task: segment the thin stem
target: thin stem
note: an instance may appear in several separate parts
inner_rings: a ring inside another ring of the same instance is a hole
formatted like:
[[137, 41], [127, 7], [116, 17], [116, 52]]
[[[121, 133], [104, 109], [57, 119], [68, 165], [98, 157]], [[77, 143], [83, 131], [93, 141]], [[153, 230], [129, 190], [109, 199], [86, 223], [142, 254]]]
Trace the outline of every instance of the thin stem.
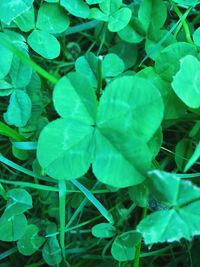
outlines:
[[59, 210], [60, 228], [60, 243], [63, 259], [65, 260], [66, 257], [65, 252], [65, 217], [66, 199], [66, 181], [64, 180], [60, 180], [59, 183]]
[[[135, 255], [134, 260], [134, 264], [133, 266], [135, 267], [139, 267], [140, 263], [140, 256], [141, 252], [142, 238], [139, 243], [136, 247]], [[146, 206], [143, 210], [143, 211], [141, 219], [145, 218], [147, 214], [147, 209]]]

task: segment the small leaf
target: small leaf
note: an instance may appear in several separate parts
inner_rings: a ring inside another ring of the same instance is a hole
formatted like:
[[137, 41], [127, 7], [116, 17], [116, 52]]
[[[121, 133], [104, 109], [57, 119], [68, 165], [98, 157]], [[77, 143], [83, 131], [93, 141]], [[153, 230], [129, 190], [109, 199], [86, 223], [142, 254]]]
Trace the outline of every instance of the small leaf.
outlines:
[[83, 18], [87, 18], [89, 15], [89, 6], [82, 0], [61, 0], [60, 2], [61, 6], [62, 6], [73, 15], [79, 17]]
[[114, 77], [122, 73], [123, 72], [125, 67], [124, 64], [123, 60], [115, 54], [107, 54], [104, 58], [102, 64], [102, 77]]
[[22, 255], [29, 256], [36, 252], [42, 245], [44, 242], [45, 240], [46, 239], [38, 235], [39, 229], [36, 225], [31, 224], [26, 227], [26, 230], [22, 237], [18, 240], [17, 245], [17, 247], [19, 251]]
[[63, 7], [62, 7], [58, 4], [51, 4], [45, 3], [40, 6], [38, 13], [38, 14], [36, 26], [38, 29], [43, 30], [50, 33], [59, 33], [63, 32], [68, 29], [69, 23], [69, 18], [66, 11], [65, 11]]
[[10, 242], [16, 241], [20, 239], [25, 232], [26, 230], [27, 222], [26, 218], [24, 214], [18, 214], [20, 215], [13, 216], [9, 218], [2, 216], [0, 219], [0, 239], [1, 241]]
[[115, 260], [120, 261], [131, 261], [134, 259], [135, 253], [135, 248], [140, 241], [141, 239], [141, 234], [135, 231], [129, 231], [117, 236], [112, 245], [111, 252], [112, 255]]
[[[1, 59], [0, 66], [0, 79], [4, 78], [9, 72], [12, 62], [13, 57], [13, 53], [1, 43], [0, 44], [0, 54], [3, 55]], [[9, 39], [7, 35], [1, 32], [0, 33], [0, 37], [2, 42], [4, 40], [5, 42], [9, 41]]]
[[8, 200], [6, 208], [4, 212], [4, 218], [9, 218], [13, 216], [21, 214], [28, 210], [32, 208], [32, 198], [31, 196], [26, 190], [22, 189], [13, 189], [8, 191]]
[[189, 55], [187, 56], [186, 56], [180, 60], [180, 68], [179, 70], [173, 78], [172, 86], [175, 92], [180, 99], [188, 106], [192, 108], [199, 108], [200, 106], [200, 62], [196, 57]]
[[182, 171], [183, 171], [188, 160], [192, 155], [193, 149], [193, 145], [190, 139], [182, 138], [177, 144], [175, 148], [175, 161], [179, 170]]
[[38, 30], [34, 30], [28, 37], [28, 43], [33, 50], [37, 53], [43, 57], [47, 59], [52, 59], [57, 58], [60, 54], [60, 44], [56, 38], [52, 35], [45, 31]]
[[32, 7], [21, 15], [16, 18], [15, 21], [15, 22], [21, 31], [25, 32], [29, 32], [30, 30], [34, 29], [35, 25], [35, 17], [33, 5]]
[[194, 31], [193, 36], [193, 38], [195, 45], [200, 46], [200, 27], [199, 27]]
[[199, 158], [200, 156], [200, 143], [197, 144], [199, 145], [197, 145], [193, 154], [187, 163], [184, 169], [184, 172], [187, 172], [195, 163]]
[[16, 90], [11, 94], [9, 105], [6, 113], [4, 113], [4, 118], [6, 122], [10, 125], [14, 125], [17, 127], [21, 127], [25, 126], [29, 119], [31, 115], [31, 101], [29, 97], [24, 91], [20, 90]]
[[33, 3], [34, 0], [17, 0], [19, 1], [13, 0], [8, 0], [10, 1], [5, 0], [1, 0], [0, 3], [0, 20], [7, 24], [10, 24], [11, 21], [29, 9]]
[[129, 22], [131, 18], [132, 13], [130, 9], [125, 7], [124, 7], [111, 14], [109, 18], [108, 25], [108, 29], [112, 32], [117, 32], [121, 30], [126, 27]]
[[93, 236], [97, 237], [98, 238], [109, 238], [113, 237], [116, 233], [116, 228], [112, 225], [108, 223], [102, 223], [98, 224], [93, 227], [92, 228], [92, 232]]

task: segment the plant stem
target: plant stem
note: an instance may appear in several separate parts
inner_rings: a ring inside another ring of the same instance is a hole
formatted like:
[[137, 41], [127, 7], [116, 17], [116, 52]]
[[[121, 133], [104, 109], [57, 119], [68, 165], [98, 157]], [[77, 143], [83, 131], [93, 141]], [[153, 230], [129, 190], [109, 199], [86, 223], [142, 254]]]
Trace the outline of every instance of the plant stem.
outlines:
[[[141, 248], [142, 242], [142, 238], [136, 247], [135, 255], [134, 259], [134, 263], [133, 267], [139, 267], [140, 261]], [[143, 211], [141, 219], [145, 218], [147, 214], [147, 209], [146, 206], [143, 210]]]
[[65, 215], [66, 197], [66, 181], [64, 180], [60, 180], [59, 183], [59, 209], [60, 227], [60, 243], [63, 259], [65, 260], [66, 255], [65, 254]]

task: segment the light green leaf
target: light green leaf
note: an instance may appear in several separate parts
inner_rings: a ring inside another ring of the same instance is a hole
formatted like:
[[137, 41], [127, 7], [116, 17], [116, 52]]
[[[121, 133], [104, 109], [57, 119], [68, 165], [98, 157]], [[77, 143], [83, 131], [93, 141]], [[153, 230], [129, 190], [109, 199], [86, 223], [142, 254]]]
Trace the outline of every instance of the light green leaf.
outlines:
[[164, 24], [167, 17], [167, 8], [165, 4], [162, 0], [143, 0], [139, 8], [138, 17], [144, 27], [145, 31], [147, 32], [149, 28], [156, 30], [160, 29]]
[[106, 0], [86, 0], [87, 3], [91, 5], [93, 4], [97, 4], [105, 1]]
[[195, 163], [199, 158], [200, 156], [200, 143], [198, 143], [193, 154], [187, 163], [184, 169], [184, 172], [187, 172]]
[[140, 21], [137, 18], [133, 17], [132, 17], [128, 25], [122, 29], [122, 30], [118, 32], [119, 37], [123, 40], [129, 43], [139, 43], [144, 39], [145, 35], [145, 30], [142, 25]]
[[60, 53], [60, 44], [56, 38], [52, 35], [45, 31], [38, 30], [34, 30], [28, 37], [28, 43], [33, 50], [37, 53], [43, 57], [47, 59], [53, 59], [58, 57]]
[[[0, 46], [0, 54], [4, 56], [1, 57], [0, 66], [0, 79], [4, 78], [9, 72], [12, 62], [13, 57], [13, 53], [1, 43]], [[4, 41], [9, 41], [9, 39], [7, 35], [1, 32], [0, 31], [0, 35], [1, 41], [6, 40]]]
[[122, 7], [122, 0], [107, 0], [105, 1], [104, 1], [99, 5], [101, 10], [105, 13], [107, 14], [111, 14], [115, 12], [121, 7]]
[[18, 240], [17, 245], [17, 247], [19, 251], [22, 255], [29, 256], [36, 252], [42, 245], [44, 242], [45, 240], [46, 239], [38, 235], [39, 229], [36, 225], [31, 224], [26, 227], [26, 230], [22, 237]]
[[0, 3], [0, 20], [7, 24], [10, 24], [11, 21], [29, 9], [33, 3], [34, 0], [8, 0], [10, 1], [5, 0], [1, 0]]
[[83, 18], [87, 18], [89, 15], [89, 6], [82, 0], [61, 0], [60, 2], [61, 6], [62, 6], [73, 15], [79, 17]]
[[94, 91], [86, 77], [78, 73], [71, 73], [59, 80], [54, 90], [53, 99], [55, 108], [61, 117], [70, 119], [74, 119], [84, 123], [91, 124], [91, 125], [95, 124], [95, 121], [97, 109], [97, 100]]
[[0, 239], [1, 241], [10, 242], [16, 241], [20, 239], [25, 232], [26, 230], [27, 222], [26, 218], [24, 214], [18, 214], [20, 215], [13, 216], [9, 218], [2, 216], [0, 219]]
[[76, 71], [81, 73], [85, 75], [90, 81], [93, 87], [97, 87], [98, 71], [98, 57], [97, 57], [91, 52], [89, 52], [80, 57], [76, 60], [75, 65]]
[[164, 111], [164, 119], [166, 120], [170, 120], [179, 118], [185, 114], [187, 108], [183, 103], [177, 96], [172, 89], [170, 83], [164, 80], [156, 73], [154, 68], [151, 67], [147, 67], [137, 73], [137, 76], [144, 78], [159, 90], [163, 100], [165, 108]]
[[152, 86], [147, 80], [138, 77], [124, 76], [116, 79], [108, 84], [100, 100], [97, 117], [97, 124], [99, 128], [103, 128], [110, 129], [124, 133], [133, 132], [137, 136], [145, 141], [149, 141], [159, 127], [163, 117], [163, 104], [161, 96], [156, 87]]
[[125, 28], [129, 22], [131, 18], [132, 13], [130, 9], [125, 7], [124, 7], [111, 14], [108, 21], [108, 29], [112, 32], [117, 32]]
[[179, 178], [173, 173], [169, 173], [162, 171], [156, 170], [154, 170], [149, 172], [150, 179], [147, 180], [149, 188], [151, 192], [156, 199], [158, 201], [170, 207], [175, 206], [181, 206], [200, 198], [200, 188], [193, 184], [189, 181], [183, 180]]
[[115, 54], [110, 53], [105, 56], [102, 62], [102, 77], [114, 77], [122, 73], [123, 72], [125, 67], [124, 64], [123, 60], [118, 56]]
[[[10, 70], [9, 75], [11, 79], [13, 87], [16, 88], [21, 88], [26, 87], [29, 83], [31, 79], [32, 73], [32, 67], [28, 64], [20, 59], [18, 56], [14, 55], [12, 62], [12, 64]], [[29, 56], [27, 52], [23, 48], [23, 52], [29, 59]]]
[[28, 95], [24, 91], [20, 90], [15, 90], [12, 94], [10, 98], [10, 101], [6, 113], [4, 113], [4, 118], [6, 122], [10, 125], [14, 125], [17, 127], [21, 127], [25, 126], [29, 119], [31, 115], [31, 101]]
[[24, 32], [28, 32], [33, 29], [34, 29], [35, 25], [35, 17], [33, 5], [32, 7], [21, 15], [16, 18], [15, 21], [16, 25], [18, 26], [20, 30]]
[[103, 13], [99, 8], [91, 8], [90, 11], [89, 18], [92, 19], [103, 21], [106, 21], [104, 22], [108, 21], [109, 17], [108, 14]]
[[199, 27], [194, 31], [193, 36], [193, 38], [195, 45], [200, 46], [200, 27]]
[[199, 1], [197, 0], [173, 0], [174, 2], [178, 4], [182, 7], [186, 7], [185, 8], [193, 6], [191, 7], [193, 7], [199, 3]]
[[45, 127], [42, 131], [39, 138], [38, 145], [37, 154], [38, 160], [41, 165], [46, 173], [52, 177], [59, 180], [65, 179], [68, 180], [74, 179], [80, 177], [86, 173], [91, 163], [93, 156], [93, 140], [94, 128], [83, 124], [77, 121], [70, 120], [66, 119], [59, 119], [52, 122]]
[[0, 80], [0, 96], [6, 96], [10, 95], [13, 91], [14, 89], [12, 85], [6, 81], [4, 80]]
[[[139, 223], [137, 229], [142, 235], [146, 244], [154, 244], [160, 242], [170, 242], [179, 241], [182, 237], [190, 241], [192, 240], [193, 236], [200, 234], [199, 224], [200, 222], [200, 201], [196, 201], [184, 207], [179, 210], [174, 209], [158, 211], [153, 213], [149, 215]], [[187, 191], [184, 193], [187, 194]]]
[[151, 154], [146, 144], [141, 140], [133, 135], [121, 135], [113, 133], [111, 130], [106, 131], [101, 129], [96, 131], [96, 138], [95, 143], [96, 145], [95, 156], [93, 164], [93, 171], [99, 181], [108, 185], [120, 188], [126, 187], [138, 184], [145, 180], [145, 175], [146, 171], [150, 168], [151, 162]]
[[140, 241], [141, 239], [141, 234], [135, 231], [129, 231], [117, 236], [112, 245], [111, 252], [112, 255], [115, 260], [120, 261], [131, 261], [134, 259], [135, 253], [135, 248]]
[[116, 229], [112, 224], [106, 223], [100, 223], [98, 224], [93, 227], [92, 228], [92, 232], [93, 236], [97, 237], [98, 238], [109, 238], [113, 237], [116, 233]]
[[177, 42], [173, 44], [172, 44], [167, 47], [163, 49], [159, 56], [156, 58], [155, 65], [156, 72], [164, 79], [170, 82], [172, 81], [174, 75], [176, 74], [180, 67], [180, 59], [184, 57], [184, 56], [191, 55], [198, 57], [197, 49], [194, 45], [183, 42]]
[[63, 7], [62, 7], [58, 4], [53, 4], [43, 3], [40, 7], [38, 14], [36, 26], [38, 29], [46, 31], [50, 33], [59, 33], [63, 32], [68, 28], [69, 24], [69, 18], [66, 11], [65, 11]]
[[180, 68], [178, 72], [176, 74], [173, 79], [172, 86], [175, 92], [180, 99], [188, 106], [192, 108], [199, 108], [200, 106], [200, 62], [196, 57], [189, 55], [187, 56], [186, 56], [180, 60]]
[[31, 196], [26, 190], [22, 189], [12, 189], [8, 191], [8, 200], [6, 208], [3, 215], [5, 219], [9, 219], [9, 218], [23, 213], [29, 209], [33, 208], [32, 207], [32, 198]]

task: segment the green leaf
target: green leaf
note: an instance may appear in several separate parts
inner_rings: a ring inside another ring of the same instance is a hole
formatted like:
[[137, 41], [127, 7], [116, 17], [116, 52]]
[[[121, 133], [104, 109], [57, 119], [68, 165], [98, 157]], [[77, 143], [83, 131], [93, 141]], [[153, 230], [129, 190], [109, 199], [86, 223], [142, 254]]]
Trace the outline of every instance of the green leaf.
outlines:
[[13, 190], [9, 190], [7, 194], [8, 196], [8, 200], [6, 208], [3, 215], [5, 219], [9, 219], [9, 218], [23, 213], [29, 209], [33, 208], [32, 207], [32, 198], [31, 196], [26, 190], [22, 189], [11, 189]]
[[194, 31], [193, 36], [193, 38], [195, 45], [200, 46], [200, 27], [199, 27]]
[[197, 49], [194, 45], [183, 42], [179, 42], [172, 44], [167, 47], [163, 49], [159, 56], [156, 58], [155, 67], [157, 73], [164, 79], [170, 82], [172, 81], [174, 75], [176, 74], [180, 67], [180, 59], [184, 57], [184, 56], [191, 55], [198, 57]]
[[1, 0], [0, 3], [0, 20], [5, 23], [9, 25], [11, 21], [29, 9], [33, 3], [33, 0], [17, 0], [19, 1], [13, 0], [8, 0], [10, 1], [5, 0]]
[[100, 223], [92, 227], [92, 232], [93, 236], [94, 236], [98, 238], [109, 238], [113, 237], [116, 233], [116, 228], [112, 225], [108, 223]]
[[26, 125], [31, 115], [31, 101], [28, 95], [24, 91], [20, 90], [16, 90], [11, 94], [9, 105], [6, 113], [4, 113], [4, 118], [6, 122], [10, 125], [13, 125], [17, 127], [22, 127]]
[[[49, 237], [42, 250], [42, 255], [46, 263], [51, 266], [60, 265], [58, 264], [62, 261], [61, 250], [57, 239], [56, 236], [52, 235], [54, 236]], [[56, 232], [57, 230], [57, 228], [55, 224], [54, 223], [50, 223], [52, 224], [48, 225], [46, 232], [51, 235], [51, 234]]]
[[[138, 53], [137, 46], [135, 44], [131, 44], [124, 42], [120, 42], [110, 48], [109, 51], [111, 53], [113, 53], [117, 55], [123, 60], [125, 67], [125, 69], [127, 69], [135, 65], [136, 63]], [[130, 52], [131, 50], [131, 54]]]
[[26, 227], [26, 230], [22, 237], [18, 240], [17, 245], [17, 247], [19, 251], [22, 255], [29, 256], [36, 252], [42, 245], [44, 242], [45, 240], [46, 239], [38, 235], [39, 229], [36, 225], [31, 224]]
[[2, 216], [0, 219], [0, 239], [1, 241], [10, 242], [16, 241], [20, 239], [25, 232], [26, 230], [27, 222], [26, 218], [24, 214], [18, 214], [20, 215], [13, 216], [9, 218]]
[[123, 72], [125, 67], [124, 64], [123, 60], [118, 56], [115, 54], [114, 54], [110, 53], [112, 54], [108, 54], [103, 58], [102, 65], [102, 77], [114, 77], [122, 73]]
[[163, 103], [159, 92], [156, 87], [152, 86], [148, 81], [142, 78], [138, 77], [124, 76], [116, 79], [107, 85], [103, 95], [100, 100], [97, 117], [97, 124], [99, 128], [103, 128], [115, 130], [115, 131], [124, 133], [132, 132], [139, 137], [145, 141], [149, 141], [159, 127], [163, 117]]
[[[20, 59], [19, 58], [18, 56], [14, 55], [12, 62], [12, 63], [9, 74], [10, 78], [11, 78], [12, 84], [15, 88], [21, 88], [26, 87], [29, 83], [31, 79], [32, 73], [32, 67], [25, 62]], [[25, 51], [22, 52], [29, 58], [29, 56], [27, 52]]]
[[148, 200], [149, 192], [148, 187], [143, 183], [130, 187], [128, 191], [130, 198], [137, 206], [145, 208], [148, 204]]
[[14, 89], [12, 85], [6, 81], [4, 80], [0, 80], [0, 96], [6, 96], [10, 95], [13, 91]]
[[200, 106], [200, 61], [196, 58], [193, 56], [187, 55], [189, 56], [186, 56], [180, 60], [180, 68], [178, 72], [176, 74], [173, 79], [172, 86], [175, 92], [180, 99], [188, 106], [192, 108], [199, 108]]
[[162, 79], [155, 71], [152, 67], [147, 67], [142, 70], [136, 74], [138, 76], [144, 78], [159, 90], [163, 100], [165, 108], [164, 113], [164, 119], [166, 120], [170, 120], [179, 118], [185, 114], [187, 108], [177, 96], [172, 89], [170, 83]]
[[37, 155], [39, 162], [44, 169], [45, 172], [52, 177], [60, 180], [64, 179], [69, 180], [73, 179], [78, 178], [85, 174], [89, 167], [91, 163], [93, 156], [93, 136], [94, 128], [83, 124], [79, 122], [71, 120], [65, 119], [59, 119], [52, 122], [45, 127], [42, 131], [39, 138], [38, 143]]
[[28, 43], [33, 50], [37, 53], [43, 57], [47, 59], [52, 59], [57, 58], [60, 54], [60, 44], [56, 38], [52, 35], [45, 31], [38, 30], [34, 30], [28, 37]]
[[61, 117], [70, 119], [74, 119], [81, 122], [92, 125], [95, 124], [95, 121], [97, 109], [97, 100], [94, 91], [86, 77], [78, 73], [71, 73], [61, 79], [57, 84], [54, 90], [53, 97], [54, 105], [56, 110]]
[[89, 5], [96, 4], [106, 1], [104, 0], [86, 0], [86, 1]]
[[[0, 79], [4, 78], [9, 72], [12, 62], [13, 57], [13, 53], [1, 43], [0, 44], [0, 54], [3, 55], [0, 62]], [[5, 43], [7, 41], [9, 41], [9, 39], [7, 35], [1, 32], [0, 31], [0, 36], [2, 43], [4, 39]]]
[[101, 10], [105, 13], [107, 14], [111, 14], [118, 10], [122, 5], [122, 0], [108, 0], [104, 1], [99, 5]]
[[[184, 238], [190, 241], [192, 240], [193, 236], [200, 234], [199, 224], [200, 222], [200, 200], [190, 204], [182, 208], [178, 211], [174, 209], [158, 211], [153, 213], [149, 215], [139, 223], [137, 229], [142, 235], [146, 245], [153, 244], [160, 242], [171, 242], [178, 241], [183, 238]], [[186, 193], [187, 195], [187, 190]]]
[[157, 170], [153, 170], [148, 173], [151, 179], [147, 179], [148, 185], [149, 188], [156, 200], [170, 207], [175, 206], [175, 207], [185, 205], [188, 203], [200, 198], [200, 188], [195, 185], [189, 181], [183, 180], [179, 178], [173, 173], [169, 173], [162, 171]]
[[140, 241], [141, 239], [141, 234], [135, 231], [129, 231], [117, 236], [112, 245], [111, 252], [112, 255], [115, 260], [120, 261], [131, 261], [134, 259], [135, 253], [135, 248]]
[[184, 8], [191, 7], [189, 6], [195, 7], [195, 5], [196, 5], [200, 2], [197, 0], [173, 0], [174, 2], [178, 4], [182, 7], [186, 7]]
[[129, 22], [131, 18], [132, 13], [130, 9], [125, 7], [124, 7], [111, 14], [108, 21], [108, 29], [112, 32], [117, 32], [125, 28]]
[[139, 43], [144, 39], [145, 35], [145, 30], [142, 25], [140, 21], [137, 18], [133, 17], [132, 17], [128, 25], [122, 29], [122, 30], [118, 32], [119, 37], [123, 40], [129, 43]]
[[141, 140], [137, 138], [132, 135], [121, 135], [113, 133], [109, 130], [107, 131], [100, 129], [96, 131], [96, 138], [95, 142], [96, 146], [95, 152], [95, 156], [93, 164], [93, 171], [99, 181], [108, 185], [120, 188], [126, 187], [138, 184], [144, 181], [146, 171], [150, 168], [151, 158], [151, 154], [146, 144]]
[[81, 73], [85, 75], [90, 81], [93, 87], [97, 87], [98, 71], [98, 57], [97, 57], [91, 52], [89, 52], [80, 57], [76, 60], [75, 65], [76, 71]]
[[61, 0], [60, 2], [61, 6], [62, 6], [70, 13], [75, 16], [83, 18], [87, 18], [89, 15], [89, 6], [82, 0]]
[[18, 16], [15, 20], [16, 25], [18, 26], [20, 30], [24, 32], [28, 32], [33, 29], [34, 29], [35, 25], [35, 17], [33, 5], [29, 10], [25, 11], [22, 15]]
[[159, 29], [163, 26], [167, 17], [167, 8], [165, 4], [162, 0], [143, 0], [139, 8], [138, 17], [142, 24], [146, 32], [148, 31], [151, 26], [151, 31], [152, 29], [157, 31]]
[[69, 18], [66, 11], [65, 11], [63, 7], [62, 7], [58, 4], [53, 4], [43, 3], [40, 7], [38, 14], [36, 26], [38, 29], [46, 31], [50, 33], [59, 33], [63, 32], [68, 29], [69, 23]]

